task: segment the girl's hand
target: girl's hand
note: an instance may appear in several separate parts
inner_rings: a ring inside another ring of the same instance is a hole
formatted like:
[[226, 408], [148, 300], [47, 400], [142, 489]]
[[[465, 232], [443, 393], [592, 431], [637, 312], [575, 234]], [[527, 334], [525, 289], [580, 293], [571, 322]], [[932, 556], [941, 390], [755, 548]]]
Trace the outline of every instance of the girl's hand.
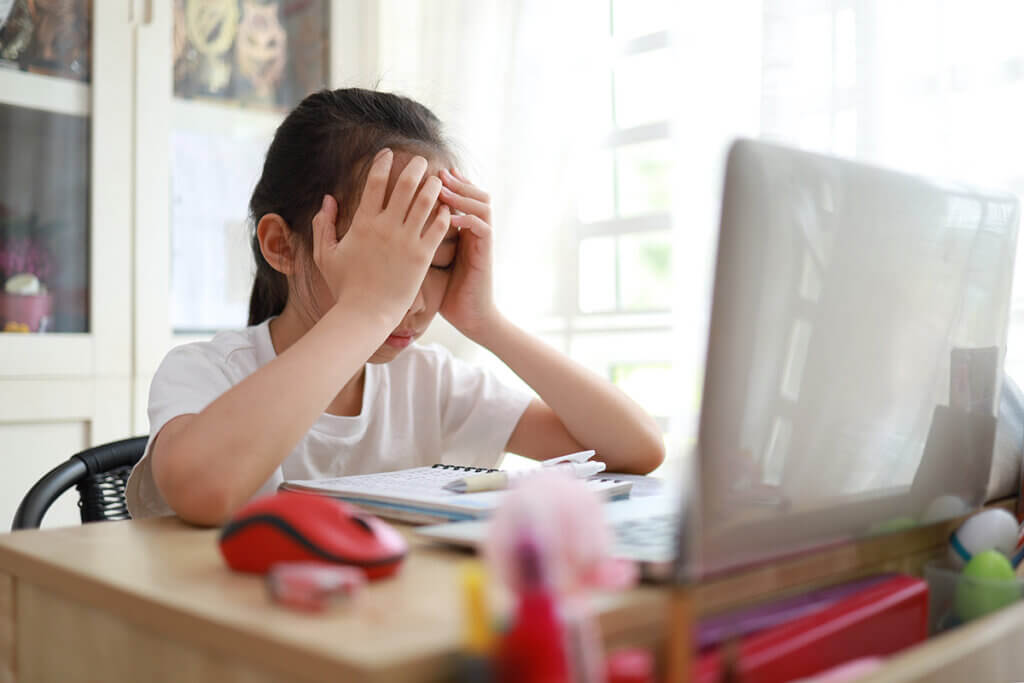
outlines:
[[422, 157], [414, 156], [402, 171], [385, 207], [384, 201], [393, 159], [392, 150], [386, 149], [379, 152], [370, 169], [360, 201], [347, 232], [340, 240], [337, 235], [338, 205], [333, 196], [325, 195], [321, 208], [313, 219], [313, 261], [322, 274], [335, 301], [344, 300], [347, 306], [366, 309], [368, 313], [385, 316], [392, 327], [407, 313], [422, 283], [434, 254], [449, 227], [450, 213], [448, 207], [442, 206], [434, 220], [425, 225], [437, 201], [442, 185], [438, 177], [430, 177], [418, 188], [429, 163]]
[[459, 242], [452, 275], [439, 312], [466, 337], [478, 341], [480, 335], [492, 327], [499, 315], [493, 301], [492, 270], [492, 236], [490, 199], [487, 193], [478, 188], [456, 171], [441, 170], [442, 185], [440, 200], [456, 212], [451, 215], [450, 224], [459, 228]]

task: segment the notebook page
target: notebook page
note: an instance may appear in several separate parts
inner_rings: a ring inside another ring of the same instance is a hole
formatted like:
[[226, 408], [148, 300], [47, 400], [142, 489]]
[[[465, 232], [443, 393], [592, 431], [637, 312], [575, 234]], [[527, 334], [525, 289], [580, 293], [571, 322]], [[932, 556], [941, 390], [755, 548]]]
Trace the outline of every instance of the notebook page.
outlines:
[[[496, 508], [505, 492], [501, 490], [472, 493], [456, 493], [443, 488], [445, 484], [487, 470], [475, 468], [433, 467], [421, 467], [397, 471], [315, 480], [288, 480], [282, 485], [282, 489], [325, 494], [356, 502], [362, 501], [400, 505], [413, 504], [428, 509], [468, 514], [475, 517], [482, 516]], [[611, 496], [628, 494], [631, 483], [602, 478], [598, 476], [586, 482], [588, 487], [600, 494]]]

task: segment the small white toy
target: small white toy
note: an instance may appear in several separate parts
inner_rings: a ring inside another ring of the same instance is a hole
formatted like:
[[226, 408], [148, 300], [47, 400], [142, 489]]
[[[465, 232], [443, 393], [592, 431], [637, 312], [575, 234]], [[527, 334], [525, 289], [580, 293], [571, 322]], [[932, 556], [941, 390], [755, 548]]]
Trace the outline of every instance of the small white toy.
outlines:
[[36, 295], [46, 291], [39, 280], [34, 274], [28, 273], [18, 273], [8, 278], [4, 284], [4, 291], [9, 294], [30, 295]]
[[967, 514], [972, 509], [967, 503], [957, 496], [947, 494], [938, 497], [931, 501], [921, 516], [920, 523], [923, 524], [959, 517]]
[[995, 508], [979, 511], [966, 520], [950, 537], [949, 560], [955, 568], [960, 569], [977, 553], [987, 550], [997, 550], [1005, 555], [1008, 559], [1013, 556], [1018, 534], [1018, 525], [1014, 516], [1006, 510]]

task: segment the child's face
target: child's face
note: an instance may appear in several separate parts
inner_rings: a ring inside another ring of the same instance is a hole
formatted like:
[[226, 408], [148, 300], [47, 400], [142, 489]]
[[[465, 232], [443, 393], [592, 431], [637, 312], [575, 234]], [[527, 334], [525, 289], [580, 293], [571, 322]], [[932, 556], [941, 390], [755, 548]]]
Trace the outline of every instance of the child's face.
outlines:
[[[375, 363], [385, 363], [392, 360], [413, 341], [423, 334], [436, 315], [442, 303], [454, 263], [456, 253], [458, 230], [452, 226], [437, 250], [414, 302], [399, 325], [368, 361]], [[389, 199], [401, 171], [415, 155], [400, 150], [396, 150], [386, 195]], [[427, 156], [428, 167], [420, 186], [431, 176], [437, 176], [446, 165], [442, 159]], [[438, 201], [427, 221], [433, 221], [442, 205]]]
[[[440, 308], [452, 270], [456, 253], [458, 230], [452, 226], [436, 251], [416, 298], [399, 325], [368, 360], [373, 363], [385, 363], [392, 360], [413, 341], [424, 333]], [[413, 154], [396, 149], [386, 195], [389, 200], [400, 173], [412, 158]], [[317, 275], [314, 287], [319, 310], [325, 311], [334, 303], [324, 280]], [[428, 168], [423, 178], [424, 183], [429, 176], [437, 176], [445, 166], [444, 160], [428, 157]], [[438, 201], [427, 222], [434, 220], [441, 206]]]

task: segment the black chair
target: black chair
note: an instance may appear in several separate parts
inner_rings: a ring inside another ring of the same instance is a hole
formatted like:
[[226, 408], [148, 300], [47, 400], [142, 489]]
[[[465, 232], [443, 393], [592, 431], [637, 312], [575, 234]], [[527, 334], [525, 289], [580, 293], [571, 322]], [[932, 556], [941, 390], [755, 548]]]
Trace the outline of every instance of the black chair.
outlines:
[[130, 438], [96, 446], [76, 454], [49, 472], [34, 485], [20, 503], [13, 520], [12, 530], [38, 528], [46, 512], [58, 497], [74, 485], [78, 489], [81, 519], [83, 523], [101, 521], [129, 519], [125, 498], [125, 485], [132, 468], [141, 458], [144, 452], [148, 436]]

